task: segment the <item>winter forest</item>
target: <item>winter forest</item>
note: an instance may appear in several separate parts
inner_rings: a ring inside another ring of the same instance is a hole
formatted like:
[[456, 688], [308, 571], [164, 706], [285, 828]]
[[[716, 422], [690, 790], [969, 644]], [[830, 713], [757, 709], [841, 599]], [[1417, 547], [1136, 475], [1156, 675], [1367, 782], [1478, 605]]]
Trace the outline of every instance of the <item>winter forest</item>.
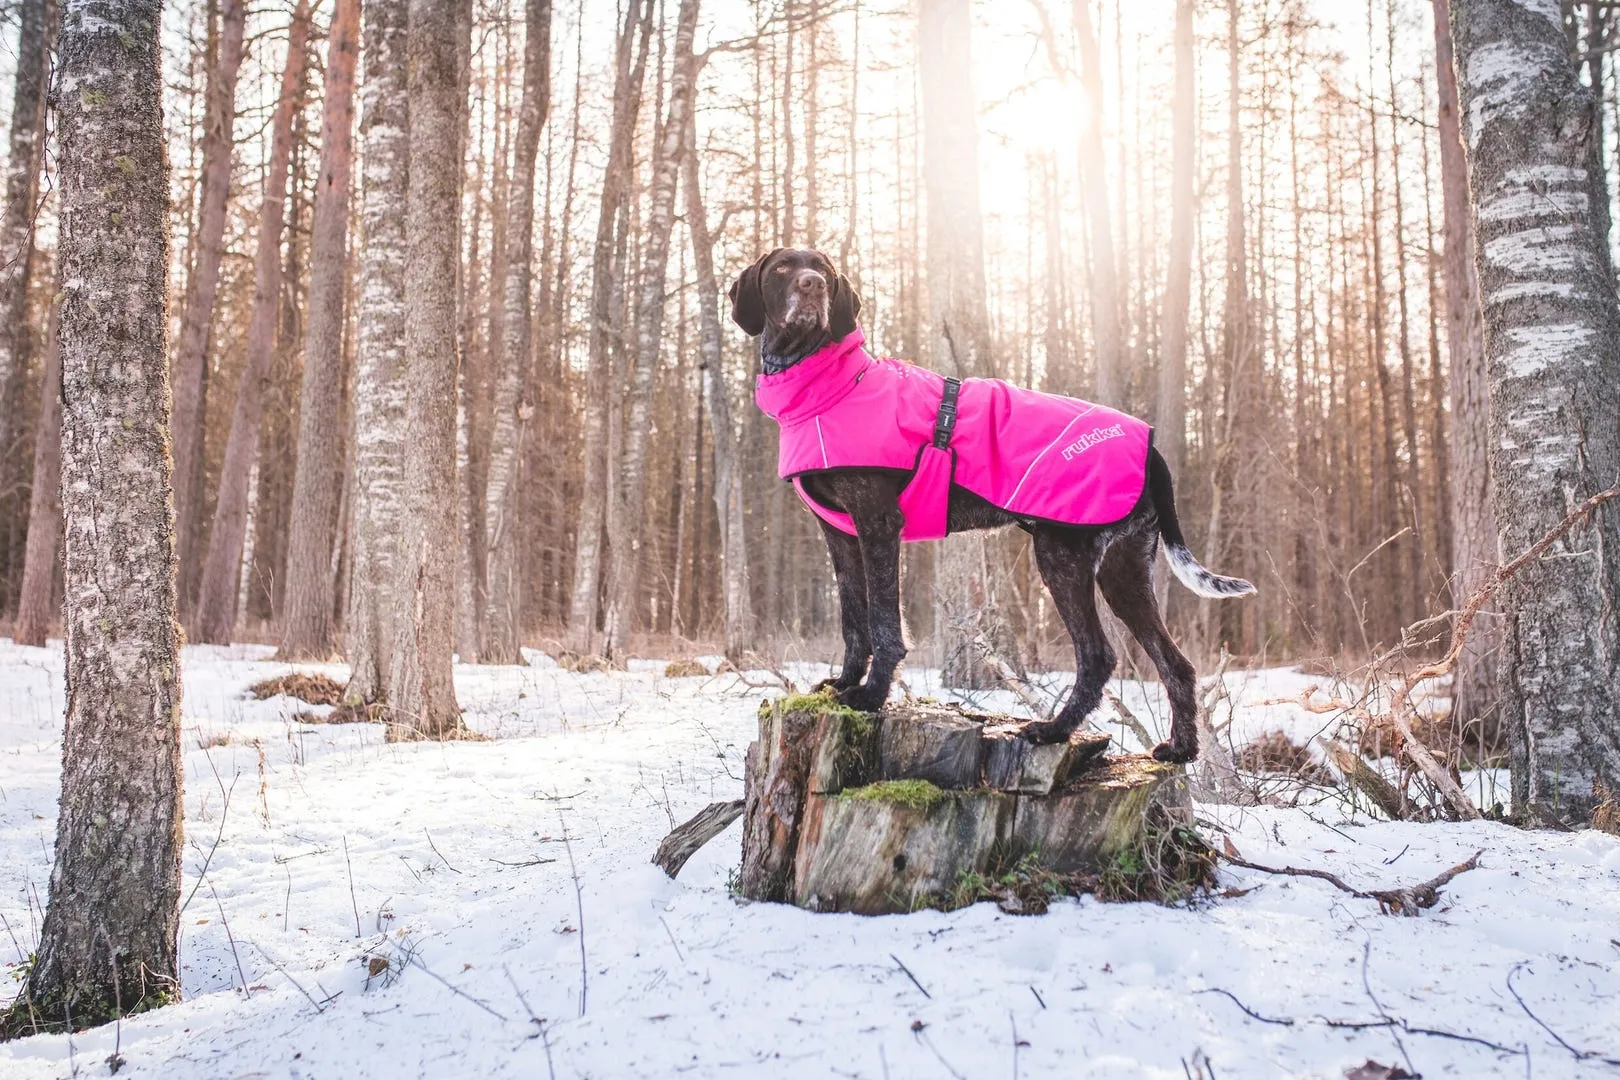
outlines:
[[[0, 128], [9, 131], [0, 233], [0, 945], [8, 948], [0, 1075], [321, 1076], [1226, 1077], [1609, 1076], [1620, 1068], [1620, 501], [1620, 5], [1594, 0], [0, 0]], [[924, 385], [933, 446], [951, 455], [936, 534], [906, 500], [925, 475], [926, 433], [896, 468], [845, 458], [817, 413], [813, 468], [789, 469], [790, 423], [766, 392], [847, 353], [864, 365], [850, 386]], [[989, 440], [1017, 483], [1146, 426], [1119, 512], [1059, 519], [969, 487], [983, 380], [1000, 380], [1073, 417], [1048, 440], [1027, 411]], [[1017, 527], [970, 531], [960, 498]], [[1121, 422], [1064, 447], [1090, 409]], [[800, 323], [820, 336], [788, 356], [774, 348]]]

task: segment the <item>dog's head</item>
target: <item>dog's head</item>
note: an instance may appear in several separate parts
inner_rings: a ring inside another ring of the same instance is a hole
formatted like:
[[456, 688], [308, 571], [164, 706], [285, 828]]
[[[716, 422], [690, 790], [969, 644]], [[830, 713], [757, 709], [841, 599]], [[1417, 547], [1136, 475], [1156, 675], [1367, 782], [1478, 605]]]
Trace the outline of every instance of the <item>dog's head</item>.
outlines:
[[729, 289], [733, 320], [751, 336], [761, 336], [762, 352], [775, 359], [797, 361], [830, 341], [840, 340], [856, 329], [862, 302], [847, 279], [836, 271], [827, 256], [815, 250], [779, 248], [762, 257], [740, 275]]

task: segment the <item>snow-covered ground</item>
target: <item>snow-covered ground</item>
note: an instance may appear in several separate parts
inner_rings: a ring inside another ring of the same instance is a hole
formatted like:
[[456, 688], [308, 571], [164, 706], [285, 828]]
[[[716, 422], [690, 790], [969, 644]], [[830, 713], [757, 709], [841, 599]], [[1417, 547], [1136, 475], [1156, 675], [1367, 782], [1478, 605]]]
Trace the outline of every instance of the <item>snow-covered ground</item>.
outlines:
[[[287, 670], [259, 647], [192, 648], [185, 656], [186, 865], [182, 1003], [77, 1037], [42, 1036], [0, 1047], [0, 1077], [103, 1075], [117, 1039], [132, 1077], [597, 1077], [1335, 1077], [1371, 1058], [1431, 1077], [1618, 1076], [1620, 1069], [1573, 1056], [1530, 1013], [1575, 1049], [1620, 1058], [1620, 839], [1597, 833], [1522, 832], [1499, 824], [1423, 825], [1367, 821], [1333, 801], [1298, 809], [1200, 809], [1252, 861], [1329, 869], [1358, 887], [1418, 882], [1482, 849], [1481, 867], [1454, 880], [1438, 907], [1416, 920], [1389, 917], [1319, 881], [1222, 870], [1233, 894], [1183, 909], [1064, 901], [1040, 918], [1002, 915], [993, 905], [882, 918], [821, 914], [733, 900], [726, 879], [738, 860], [738, 826], [711, 844], [672, 882], [647, 861], [665, 831], [714, 799], [736, 797], [761, 691], [732, 676], [666, 679], [653, 661], [621, 673], [569, 674], [538, 655], [528, 667], [457, 669], [457, 691], [484, 743], [387, 745], [378, 727], [296, 724], [299, 701], [246, 699], [247, 685]], [[7, 961], [20, 960], [32, 944], [46, 890], [54, 833], [62, 701], [61, 652], [0, 645], [0, 904]], [[1303, 739], [1327, 720], [1287, 706], [1242, 704], [1296, 694], [1315, 679], [1277, 670], [1231, 674], [1237, 740], [1277, 727]], [[1514, 1048], [1513, 1052], [1396, 1027], [1334, 1028], [1325, 1021], [1377, 1022], [1386, 1017]], [[1152, 690], [1115, 684], [1145, 722], [1163, 715]], [[912, 690], [935, 693], [927, 673], [911, 673]]]

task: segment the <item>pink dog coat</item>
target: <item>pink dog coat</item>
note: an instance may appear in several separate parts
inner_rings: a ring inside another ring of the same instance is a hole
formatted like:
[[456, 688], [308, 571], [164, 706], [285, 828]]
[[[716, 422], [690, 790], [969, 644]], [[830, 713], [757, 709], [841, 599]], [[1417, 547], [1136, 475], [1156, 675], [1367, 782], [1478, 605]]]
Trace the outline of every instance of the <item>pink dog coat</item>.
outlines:
[[996, 379], [962, 379], [953, 417], [946, 402], [948, 380], [936, 373], [893, 359], [874, 360], [864, 349], [864, 336], [859, 329], [781, 372], [757, 377], [756, 404], [780, 424], [779, 475], [792, 481], [807, 506], [829, 524], [851, 535], [857, 532], [849, 515], [817, 503], [803, 490], [802, 475], [823, 469], [884, 468], [915, 472], [900, 496], [904, 541], [939, 539], [947, 534], [949, 492], [952, 481], [1017, 517], [1069, 525], [1102, 525], [1118, 521], [1131, 513], [1143, 491], [1152, 429], [1145, 422], [1100, 405], [1020, 388]]

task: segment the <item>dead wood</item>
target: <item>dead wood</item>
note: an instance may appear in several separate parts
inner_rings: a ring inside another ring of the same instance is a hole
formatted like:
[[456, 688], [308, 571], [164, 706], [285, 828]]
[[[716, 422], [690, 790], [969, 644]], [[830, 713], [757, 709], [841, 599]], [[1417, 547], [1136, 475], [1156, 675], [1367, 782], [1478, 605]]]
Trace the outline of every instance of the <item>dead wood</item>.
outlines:
[[1231, 864], [1265, 873], [1282, 876], [1310, 877], [1326, 881], [1345, 893], [1359, 898], [1376, 900], [1384, 913], [1416, 917], [1421, 909], [1431, 908], [1437, 903], [1440, 889], [1462, 873], [1477, 868], [1482, 851], [1477, 851], [1467, 860], [1426, 881], [1414, 885], [1388, 889], [1362, 890], [1353, 888], [1331, 872], [1311, 868], [1271, 867], [1244, 860], [1229, 843], [1220, 856]]
[[700, 848], [722, 832], [743, 813], [744, 800], [739, 799], [712, 803], [692, 818], [669, 833], [660, 844], [653, 860], [670, 878], [675, 878], [684, 865]]
[[1408, 809], [1403, 794], [1379, 772], [1368, 764], [1357, 752], [1332, 739], [1320, 739], [1320, 744], [1329, 758], [1340, 771], [1348, 785], [1368, 798], [1387, 816], [1394, 820], [1405, 819]]
[[255, 699], [262, 700], [281, 695], [293, 697], [312, 705], [341, 705], [343, 696], [344, 685], [325, 675], [317, 673], [293, 672], [262, 681], [250, 687], [249, 691]]

